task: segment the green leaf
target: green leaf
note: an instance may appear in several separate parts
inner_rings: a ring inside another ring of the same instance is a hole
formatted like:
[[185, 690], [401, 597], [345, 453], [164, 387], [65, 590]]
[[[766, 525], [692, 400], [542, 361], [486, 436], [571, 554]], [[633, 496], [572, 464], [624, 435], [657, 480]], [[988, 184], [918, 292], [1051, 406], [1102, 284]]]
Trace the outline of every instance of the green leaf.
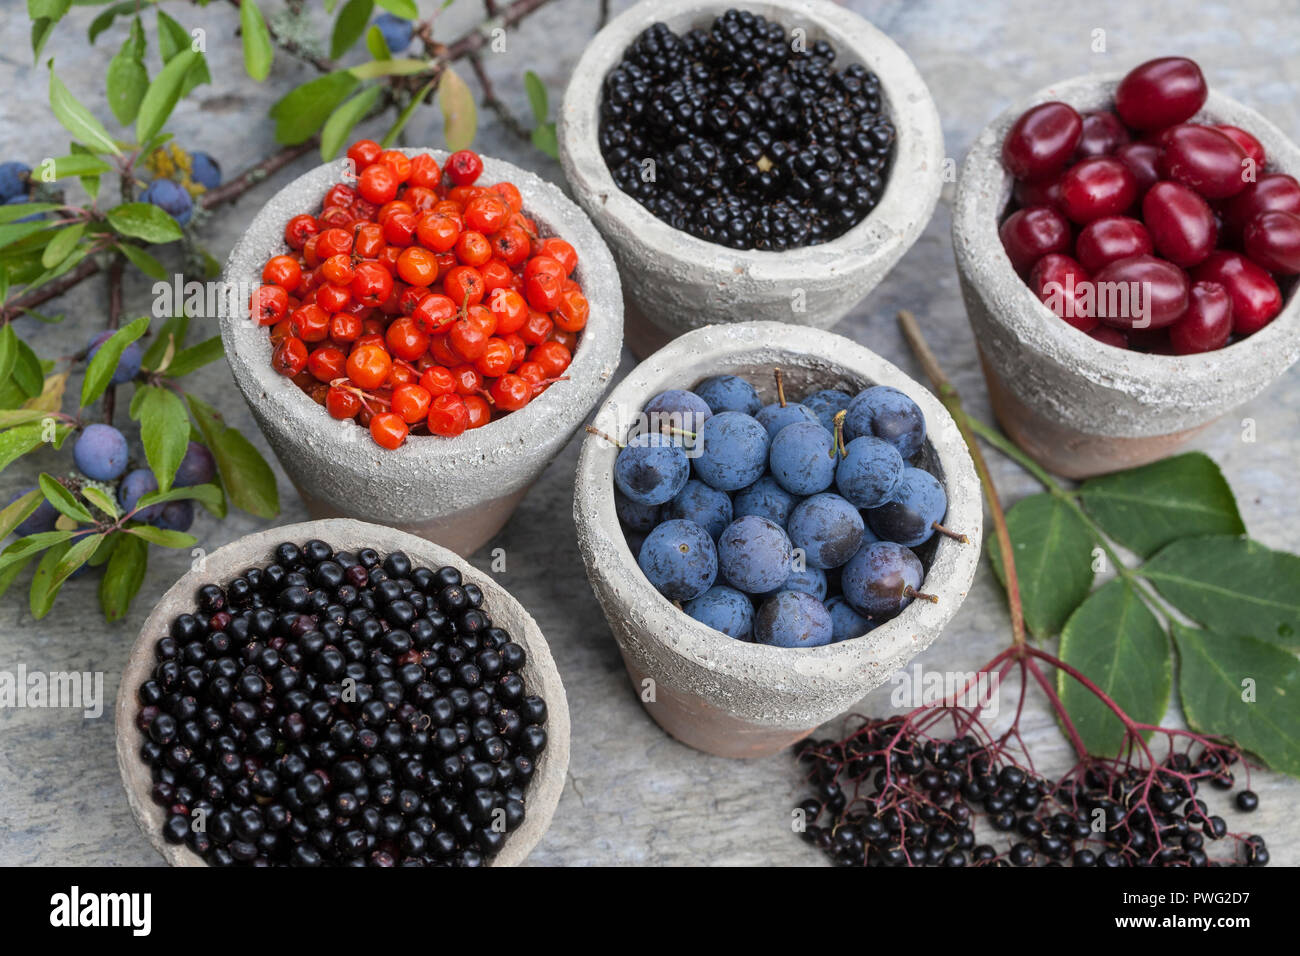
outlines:
[[146, 385], [137, 390], [138, 400], [132, 399], [131, 416], [140, 422], [141, 438], [147, 460], [161, 491], [170, 489], [178, 467], [186, 452], [189, 438], [189, 418], [183, 401], [170, 389]]
[[187, 49], [173, 57], [151, 83], [141, 101], [136, 122], [136, 138], [141, 143], [150, 139], [160, 131], [180, 98], [187, 73], [201, 61], [203, 55], [193, 50]]
[[142, 248], [130, 243], [119, 243], [114, 246], [134, 265], [147, 276], [156, 280], [165, 281], [169, 278], [167, 271], [160, 261]]
[[1179, 651], [1179, 689], [1183, 710], [1189, 725], [1198, 732], [1227, 737], [1261, 757], [1272, 769], [1300, 778], [1300, 659], [1274, 645], [1248, 637], [1230, 637], [1173, 623], [1173, 635]]
[[42, 264], [47, 268], [52, 268], [63, 262], [77, 245], [86, 230], [86, 222], [80, 222], [60, 230], [48, 244], [42, 256]]
[[158, 528], [150, 525], [133, 523], [123, 529], [128, 533], [136, 536], [149, 543], [171, 548], [188, 548], [197, 543], [197, 539], [192, 535], [188, 533]]
[[66, 541], [72, 537], [72, 531], [57, 530], [29, 535], [14, 542], [5, 548], [0, 554], [0, 570], [7, 568], [16, 561], [23, 560], [38, 552]]
[[33, 54], [33, 61], [38, 60], [57, 22], [47, 18], [32, 20], [30, 37]]
[[[61, 203], [22, 203], [0, 206], [0, 224], [9, 223], [29, 215], [61, 209]], [[25, 227], [32, 226], [37, 227], [32, 232], [48, 227], [48, 223], [34, 222], [32, 223], [17, 223], [16, 225]], [[0, 247], [15, 240], [6, 237], [4, 232], [0, 230]]]
[[44, 497], [38, 487], [24, 494], [0, 511], [0, 538], [4, 538], [13, 532], [15, 528], [29, 517], [41, 503]]
[[1155, 585], [1161, 595], [1188, 617], [1218, 633], [1246, 634], [1273, 643], [1295, 648], [1300, 647], [1300, 556], [1270, 549], [1253, 540], [1228, 534], [1180, 539], [1165, 547], [1137, 571]]
[[148, 71], [142, 61], [133, 54], [134, 45], [129, 37], [110, 62], [106, 77], [106, 92], [109, 105], [117, 121], [123, 125], [130, 125], [135, 121], [142, 101], [149, 87]]
[[0, 472], [16, 459], [32, 451], [43, 444], [44, 426], [39, 421], [31, 424], [11, 428], [0, 433]]
[[186, 340], [189, 318], [182, 312], [165, 322], [146, 350], [142, 358], [142, 367], [152, 371], [162, 371], [164, 359], [168, 366], [178, 351], [182, 349]]
[[153, 243], [167, 243], [182, 238], [184, 232], [174, 218], [161, 208], [151, 203], [142, 203], [136, 202], [123, 204], [110, 209], [106, 214], [109, 223], [119, 234]]
[[28, 556], [4, 566], [0, 573], [0, 597], [5, 594], [15, 579], [30, 562], [32, 556]]
[[43, 182], [50, 182], [73, 176], [91, 176], [100, 175], [113, 171], [111, 166], [92, 154], [82, 153], [75, 153], [68, 156], [49, 159], [42, 162], [33, 175]]
[[381, 31], [377, 25], [373, 25], [366, 31], [366, 42], [367, 50], [375, 60], [386, 60], [391, 59], [391, 53]]
[[[1016, 503], [1006, 514], [1013, 550], [1025, 622], [1034, 634], [1043, 637], [1058, 633], [1070, 615], [1088, 595], [1094, 580], [1091, 555], [1094, 542], [1086, 524], [1067, 503], [1050, 494], [1034, 494]], [[1000, 581], [1005, 584], [1005, 572], [995, 538], [989, 538], [988, 547], [991, 563]]]
[[477, 123], [476, 107], [473, 94], [462, 78], [448, 66], [442, 74], [438, 88], [439, 103], [444, 117], [444, 138], [448, 150], [455, 151], [468, 148], [474, 140]]
[[328, 117], [360, 82], [350, 71], [339, 71], [324, 75], [292, 90], [272, 106], [269, 114], [276, 122], [276, 138], [278, 142], [289, 145], [301, 143], [310, 138], [322, 125]]
[[[1172, 683], [1172, 663], [1168, 637], [1133, 585], [1122, 579], [1114, 579], [1097, 590], [1071, 615], [1061, 634], [1059, 657], [1085, 675], [1134, 720], [1157, 725], [1167, 711]], [[1124, 727], [1110, 709], [1075, 679], [1062, 671], [1058, 672], [1058, 692], [1089, 753], [1100, 756], [1116, 756], [1125, 742]]]
[[405, 19], [412, 20], [418, 18], [418, 9], [414, 0], [376, 0], [378, 5], [395, 16]]
[[97, 16], [91, 24], [88, 30], [88, 37], [90, 44], [94, 44], [100, 35], [110, 28], [117, 16], [129, 13], [138, 7], [136, 0], [124, 0], [108, 7]]
[[57, 20], [62, 18], [69, 11], [71, 4], [71, 0], [27, 0], [27, 8], [29, 19], [50, 19]]
[[192, 395], [187, 395], [192, 413], [206, 445], [213, 452], [224, 488], [235, 506], [259, 517], [274, 518], [279, 512], [278, 490], [273, 472], [257, 450], [242, 434], [221, 422], [213, 408]]
[[555, 123], [545, 123], [534, 128], [531, 135], [531, 141], [537, 149], [554, 159], [558, 159], [558, 144]]
[[124, 616], [143, 582], [147, 568], [148, 544], [138, 536], [120, 534], [113, 536], [119, 540], [110, 557], [99, 587], [100, 604], [106, 619], [111, 622], [119, 620]]
[[35, 421], [39, 421], [48, 416], [49, 410], [29, 408], [0, 410], [0, 430]]
[[51, 59], [49, 79], [49, 96], [52, 110], [61, 125], [70, 132], [75, 140], [98, 152], [109, 152], [121, 156], [119, 149], [102, 124], [71, 93], [54, 72]]
[[373, 9], [373, 0], [348, 0], [338, 15], [334, 25], [331, 37], [330, 55], [332, 59], [338, 59], [352, 46], [365, 30]]
[[51, 546], [41, 557], [29, 589], [29, 604], [32, 615], [39, 620], [48, 613], [62, 585], [62, 581], [55, 582], [56, 569], [70, 550], [70, 544], [63, 542]]
[[46, 500], [58, 511], [79, 523], [92, 523], [94, 519], [90, 512], [83, 506], [69, 490], [48, 474], [42, 473], [38, 477], [39, 486]]
[[138, 506], [142, 508], [155, 504], [179, 500], [196, 500], [207, 510], [215, 516], [222, 519], [226, 516], [227, 508], [224, 494], [218, 484], [214, 483], [181, 487], [174, 487], [167, 491], [158, 491], [145, 494], [139, 499]]
[[7, 382], [12, 374], [18, 359], [18, 349], [19, 341], [11, 324], [6, 323], [0, 330], [0, 384]]
[[401, 58], [401, 59], [373, 60], [351, 68], [347, 72], [362, 81], [391, 76], [406, 76], [429, 72], [434, 69], [434, 64], [427, 60], [411, 58]]
[[94, 357], [89, 363], [83, 380], [80, 403], [83, 408], [94, 402], [106, 389], [126, 346], [140, 338], [148, 328], [150, 317], [142, 316], [116, 332], [100, 346]]
[[157, 30], [160, 55], [164, 64], [169, 62], [180, 53], [191, 48], [192, 44], [192, 38], [189, 32], [177, 21], [159, 8], [157, 12]]
[[88, 484], [81, 489], [82, 495], [100, 511], [112, 519], [118, 518], [121, 512], [116, 501], [109, 495], [94, 485]]
[[34, 398], [43, 394], [44, 376], [41, 362], [29, 345], [19, 339], [16, 344], [17, 357], [12, 374], [13, 380], [28, 398]]
[[332, 113], [322, 129], [320, 152], [322, 159], [326, 161], [332, 160], [344, 146], [354, 126], [363, 119], [373, 106], [382, 91], [380, 86], [370, 86], [345, 102]]
[[547, 120], [549, 109], [547, 91], [543, 82], [535, 72], [530, 70], [525, 72], [524, 78], [526, 91], [535, 122], [540, 125]]
[[61, 585], [74, 572], [90, 559], [106, 537], [105, 533], [86, 535], [76, 540], [67, 551], [65, 555], [56, 565], [53, 577], [55, 585]]
[[1183, 537], [1213, 534], [1244, 534], [1245, 530], [1232, 492], [1216, 463], [1203, 453], [1194, 452], [1160, 460], [1148, 465], [1088, 480], [1080, 488], [1081, 503], [1109, 537], [1145, 558], [1170, 542]]
[[380, 143], [385, 148], [390, 147], [396, 140], [415, 112], [424, 101], [429, 92], [437, 85], [439, 78], [435, 77], [423, 86], [404, 108], [394, 124], [385, 134]]
[[175, 355], [165, 373], [170, 377], [180, 377], [221, 358], [225, 355], [221, 335], [216, 335], [183, 350]]
[[257, 82], [264, 81], [269, 72], [274, 53], [272, 41], [262, 13], [254, 0], [242, 0], [240, 7], [240, 16], [245, 64], [248, 75]]

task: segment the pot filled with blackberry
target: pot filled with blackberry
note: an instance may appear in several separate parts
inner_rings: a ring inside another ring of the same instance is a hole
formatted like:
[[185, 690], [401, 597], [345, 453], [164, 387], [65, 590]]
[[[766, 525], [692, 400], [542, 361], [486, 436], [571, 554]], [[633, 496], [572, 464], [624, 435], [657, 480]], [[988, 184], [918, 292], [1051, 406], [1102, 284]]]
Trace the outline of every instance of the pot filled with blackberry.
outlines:
[[446, 552], [410, 536], [351, 521], [309, 523], [255, 535], [219, 550], [169, 591], [147, 622], [128, 665], [117, 704], [119, 761], [133, 810], [152, 843], [174, 864], [249, 865], [477, 865], [521, 862], [549, 823], [567, 765], [568, 719], [562, 686], [536, 624], [507, 594]]
[[560, 121], [561, 158], [575, 194], [611, 244], [629, 295], [629, 343], [642, 356], [675, 335], [701, 325], [757, 318], [829, 327], [871, 290], [916, 238], [932, 212], [939, 192], [942, 140], [934, 104], [911, 63], [893, 42], [851, 12], [821, 1], [711, 5], [676, 1], [639, 4], [609, 24], [588, 48], [568, 88]]
[[631, 676], [651, 716], [678, 740], [728, 757], [774, 753], [844, 710], [935, 637], [964, 597], [977, 559], [981, 520], [977, 489], [963, 480], [974, 471], [953, 425], [934, 398], [871, 353], [835, 335], [760, 323], [696, 331], [658, 353], [619, 387], [590, 430], [579, 469], [577, 516], [584, 557]]
[[954, 236], [965, 296], [997, 415], [1006, 430], [1039, 461], [1070, 477], [1095, 474], [1161, 457], [1215, 418], [1264, 389], [1300, 355], [1300, 319], [1291, 303], [1300, 262], [1300, 151], [1259, 115], [1209, 90], [1199, 67], [1187, 58], [1168, 57], [1143, 63], [1121, 78], [1082, 78], [1047, 89], [1027, 111], [1009, 111], [984, 133], [969, 157], [960, 186]]
[[455, 154], [389, 149], [363, 139], [350, 147], [345, 174], [327, 165], [305, 175], [273, 198], [232, 253], [226, 277], [253, 285], [248, 311], [236, 310], [223, 317], [223, 334], [235, 378], [268, 439], [312, 514], [323, 517], [345, 515], [405, 527], [468, 554], [493, 535], [601, 393], [621, 348], [621, 299], [612, 259], [586, 217], [554, 188], [525, 172], [465, 150]]

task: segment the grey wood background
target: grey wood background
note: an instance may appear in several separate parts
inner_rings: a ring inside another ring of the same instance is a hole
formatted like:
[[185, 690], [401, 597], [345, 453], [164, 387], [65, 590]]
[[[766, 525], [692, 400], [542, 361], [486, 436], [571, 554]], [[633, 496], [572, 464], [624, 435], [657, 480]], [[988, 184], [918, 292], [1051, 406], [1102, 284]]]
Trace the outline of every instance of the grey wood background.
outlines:
[[[799, 797], [799, 776], [788, 755], [741, 763], [697, 753], [668, 738], [641, 712], [583, 572], [570, 517], [574, 442], [536, 485], [492, 547], [505, 548], [508, 565], [499, 578], [535, 615], [551, 644], [568, 690], [574, 721], [570, 780], [551, 828], [530, 859], [534, 864], [820, 864], [823, 858], [791, 835], [789, 810]], [[1261, 110], [1292, 137], [1300, 136], [1300, 30], [1292, 0], [1045, 3], [1040, 0], [976, 3], [948, 0], [851, 0], [848, 4], [893, 37], [913, 57], [939, 104], [949, 156], [959, 161], [978, 130], [1006, 104], [1053, 80], [1086, 72], [1122, 70], [1153, 56], [1177, 53], [1197, 58], [1213, 86]], [[129, 647], [152, 602], [188, 567], [187, 554], [155, 554], [140, 596], [126, 621], [106, 627], [96, 605], [94, 579], [73, 581], [45, 620], [33, 621], [20, 586], [0, 601], [0, 670], [91, 670], [105, 674], [106, 715], [94, 721], [68, 710], [0, 710], [0, 864], [160, 864], [129, 816], [113, 755], [111, 703]], [[974, 414], [990, 415], [952, 265], [947, 194], [923, 236], [882, 285], [837, 329], [919, 376], [894, 323], [898, 308], [912, 309]], [[266, 84], [253, 84], [243, 72], [234, 7], [215, 2], [206, 8], [177, 5], [171, 10], [186, 26], [206, 29], [213, 82], [179, 107], [170, 127], [183, 145], [215, 154], [229, 176], [274, 149], [267, 107], [311, 71], [280, 55]], [[1294, 475], [1300, 455], [1300, 386], [1294, 370], [1270, 391], [1210, 428], [1194, 444], [1222, 464], [1252, 533], [1270, 546], [1295, 548], [1300, 534]], [[66, 152], [66, 136], [45, 109], [46, 71], [31, 64], [27, 17], [21, 0], [3, 0], [0, 34], [0, 158], [36, 162]], [[508, 51], [485, 58], [500, 94], [520, 116], [527, 116], [522, 73], [532, 68], [546, 81], [554, 104], [597, 19], [597, 0], [557, 0], [510, 36]], [[939, 670], [970, 670], [989, 659], [1008, 639], [1006, 606], [986, 565], [956, 621], [920, 661]], [[95, 11], [76, 7], [46, 48], [70, 89], [111, 124], [103, 92], [103, 72], [125, 33], [124, 20], [90, 48], [84, 33]], [[1262, 772], [1254, 779], [1263, 807], [1252, 817], [1228, 813], [1231, 826], [1264, 833], [1277, 863], [1300, 863], [1300, 827], [1289, 805], [1300, 797], [1300, 783]], [[103, 280], [93, 280], [58, 303], [67, 318], [60, 327], [21, 321], [18, 328], [44, 356], [70, 355], [105, 321]], [[309, 156], [200, 228], [207, 247], [222, 260], [260, 200], [314, 162]], [[186, 381], [266, 450], [223, 362]], [[476, 146], [560, 181], [560, 167], [484, 114]], [[1048, 773], [1068, 762], [1064, 741], [1045, 711], [1034, 705], [1024, 724], [1036, 759]], [[209, 551], [264, 524], [241, 514], [220, 523], [204, 514], [192, 529]], [[0, 476], [4, 496], [33, 483], [37, 471], [71, 467], [70, 459], [47, 452], [30, 457]], [[478, 20], [482, 7], [474, 0], [458, 0], [442, 14], [438, 35], [450, 39]], [[997, 481], [1007, 504], [1037, 489], [1015, 466], [992, 454]], [[429, 109], [408, 126], [409, 145], [439, 144], [442, 121]], [[127, 285], [128, 315], [148, 311], [149, 283], [137, 275]], [[284, 524], [307, 517], [292, 488], [279, 472]], [[880, 714], [887, 704], [887, 689], [864, 700], [861, 710]], [[1241, 418], [1256, 420], [1258, 442], [1240, 441]], [[1105, 30], [1106, 53], [1093, 52], [1095, 30]]]

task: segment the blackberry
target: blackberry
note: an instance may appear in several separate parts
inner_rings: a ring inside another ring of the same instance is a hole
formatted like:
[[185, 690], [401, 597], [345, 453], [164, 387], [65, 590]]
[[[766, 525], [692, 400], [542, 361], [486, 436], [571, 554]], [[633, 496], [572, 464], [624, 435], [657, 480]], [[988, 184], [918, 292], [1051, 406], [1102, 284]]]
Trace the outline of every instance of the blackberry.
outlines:
[[859, 63], [836, 70], [834, 49], [827, 42], [797, 43], [782, 25], [748, 11], [728, 10], [708, 27], [678, 35], [661, 22], [641, 32], [604, 80], [598, 143], [615, 183], [660, 220], [704, 240], [739, 249], [779, 251], [830, 241], [860, 222], [879, 202], [888, 176], [896, 132], [884, 105], [880, 79]]
[[[488, 862], [525, 818], [526, 785], [547, 742], [545, 701], [529, 693], [521, 674], [527, 655], [489, 616], [480, 590], [453, 568], [421, 569], [402, 553], [342, 552], [319, 540], [276, 547], [274, 565], [250, 569], [224, 586], [206, 585], [196, 593], [196, 614], [180, 614], [155, 646], [156, 671], [139, 689], [140, 755], [153, 769], [152, 800], [165, 809], [164, 840], [184, 844], [212, 865], [394, 865], [477, 866]], [[191, 829], [191, 815], [202, 809], [208, 821], [206, 832]]]

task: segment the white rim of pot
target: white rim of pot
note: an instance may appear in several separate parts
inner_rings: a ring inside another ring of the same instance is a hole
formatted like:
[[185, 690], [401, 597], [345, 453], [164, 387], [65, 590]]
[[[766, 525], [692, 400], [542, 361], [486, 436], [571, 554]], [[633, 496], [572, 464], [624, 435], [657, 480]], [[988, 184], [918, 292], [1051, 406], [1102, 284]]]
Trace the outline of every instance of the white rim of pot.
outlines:
[[483, 590], [485, 609], [495, 622], [511, 619], [511, 637], [526, 650], [525, 679], [530, 692], [543, 696], [547, 706], [547, 743], [527, 788], [526, 816], [520, 828], [509, 835], [490, 866], [513, 866], [522, 863], [548, 828], [566, 782], [570, 749], [570, 718], [564, 686], [547, 643], [533, 617], [506, 589], [458, 555], [423, 538], [380, 525], [343, 518], [317, 520], [268, 529], [235, 540], [209, 554], [164, 593], [144, 623], [127, 659], [115, 703], [115, 747], [120, 774], [133, 816], [152, 846], [173, 866], [203, 866], [206, 861], [183, 844], [170, 844], [163, 839], [164, 810], [150, 799], [151, 771], [138, 754], [142, 735], [136, 725], [138, 687], [154, 671], [154, 643], [168, 633], [173, 616], [193, 610], [195, 591], [206, 583], [225, 584], [248, 568], [271, 561], [275, 546], [286, 540], [299, 544], [320, 538], [336, 549], [349, 550], [371, 547], [383, 554], [404, 550], [416, 566], [433, 568], [451, 565]]
[[[1258, 392], [1300, 358], [1300, 309], [1294, 289], [1280, 313], [1263, 329], [1220, 350], [1177, 357], [1119, 349], [1099, 342], [1059, 318], [1034, 293], [1014, 269], [997, 233], [1015, 182], [1001, 164], [1001, 144], [1012, 123], [1030, 106], [1057, 99], [1080, 110], [1113, 109], [1114, 91], [1123, 73], [1075, 77], [1043, 88], [1004, 111], [980, 132], [964, 161], [958, 181], [953, 217], [953, 244], [959, 269], [971, 280], [988, 305], [992, 318], [1038, 351], [1049, 354], [1081, 376], [1102, 385], [1159, 401], [1169, 374], [1177, 372], [1180, 394], [1196, 396], [1190, 404], [1211, 406], [1222, 402], [1226, 390], [1242, 392], [1242, 402]], [[1188, 122], [1223, 123], [1239, 126], [1259, 139], [1267, 155], [1267, 172], [1281, 172], [1300, 177], [1300, 149], [1273, 124], [1252, 109], [1211, 89], [1204, 107]], [[997, 307], [1007, 301], [1001, 290], [1011, 289], [1013, 307]]]
[[[847, 386], [890, 385], [910, 396], [922, 410], [927, 422], [927, 440], [942, 473], [949, 504], [945, 525], [969, 536], [966, 544], [941, 536], [922, 586], [940, 597], [938, 603], [914, 600], [898, 615], [859, 638], [817, 647], [783, 648], [739, 641], [689, 618], [651, 585], [631, 553], [614, 509], [613, 464], [619, 450], [603, 437], [590, 433], [583, 443], [575, 486], [575, 513], [588, 570], [624, 603], [638, 625], [700, 667], [752, 680], [774, 675], [856, 684], [865, 670], [909, 659], [936, 638], [966, 597], [980, 560], [983, 516], [980, 486], [969, 452], [953, 419], [933, 394], [892, 364], [861, 345], [828, 331], [773, 322], [706, 326], [680, 336], [640, 364], [606, 396], [593, 427], [622, 440], [618, 430], [655, 395], [668, 388], [691, 388], [708, 375], [735, 373], [779, 361], [827, 371]], [[709, 370], [701, 374], [683, 371], [682, 365], [708, 358]], [[672, 628], [655, 626], [667, 614]]]
[[789, 282], [807, 278], [809, 267], [795, 249], [784, 252], [736, 249], [700, 239], [661, 221], [615, 184], [599, 147], [600, 104], [604, 79], [639, 33], [653, 20], [666, 22], [676, 30], [706, 24], [729, 8], [748, 10], [778, 20], [785, 28], [804, 27], [809, 45], [824, 38], [835, 47], [837, 66], [860, 63], [880, 78], [882, 98], [897, 133], [887, 185], [878, 205], [859, 223], [832, 241], [812, 247], [837, 263], [828, 272], [842, 274], [868, 268], [873, 262], [900, 255], [920, 235], [932, 214], [942, 188], [943, 136], [937, 108], [927, 86], [909, 57], [891, 38], [851, 11], [827, 0], [643, 0], [610, 21], [588, 45], [574, 70], [564, 96], [558, 132], [561, 159], [576, 194], [606, 215], [627, 225], [648, 255], [667, 262], [679, 259], [728, 273], [740, 268], [762, 281]]
[[[418, 480], [432, 462], [454, 459], [458, 472], [477, 472], [494, 479], [493, 491], [510, 492], [532, 478], [527, 469], [502, 470], [502, 455], [518, 455], [520, 450], [546, 443], [537, 436], [562, 431], [565, 439], [582, 423], [616, 371], [621, 354], [623, 307], [618, 273], [609, 250], [586, 214], [556, 187], [532, 173], [501, 160], [484, 156], [481, 183], [514, 182], [524, 198], [524, 212], [536, 221], [540, 234], [566, 239], [579, 255], [575, 276], [590, 304], [589, 318], [563, 380], [555, 382], [522, 409], [455, 437], [413, 436], [396, 450], [382, 450], [382, 473], [401, 480]], [[271, 365], [270, 331], [249, 319], [246, 299], [237, 315], [224, 309], [220, 318], [223, 343], [234, 377], [250, 403], [262, 404], [264, 413], [287, 417], [315, 448], [350, 440], [370, 441], [369, 435], [343, 435], [341, 429], [361, 429], [354, 421], [337, 421]], [[270, 256], [290, 251], [283, 240], [283, 227], [294, 214], [316, 211], [326, 192], [351, 168], [345, 159], [313, 168], [281, 189], [260, 210], [229, 256], [224, 274], [228, 283], [260, 285], [262, 266]], [[443, 163], [449, 153], [433, 148], [407, 148], [400, 150], [409, 156], [430, 153]]]

